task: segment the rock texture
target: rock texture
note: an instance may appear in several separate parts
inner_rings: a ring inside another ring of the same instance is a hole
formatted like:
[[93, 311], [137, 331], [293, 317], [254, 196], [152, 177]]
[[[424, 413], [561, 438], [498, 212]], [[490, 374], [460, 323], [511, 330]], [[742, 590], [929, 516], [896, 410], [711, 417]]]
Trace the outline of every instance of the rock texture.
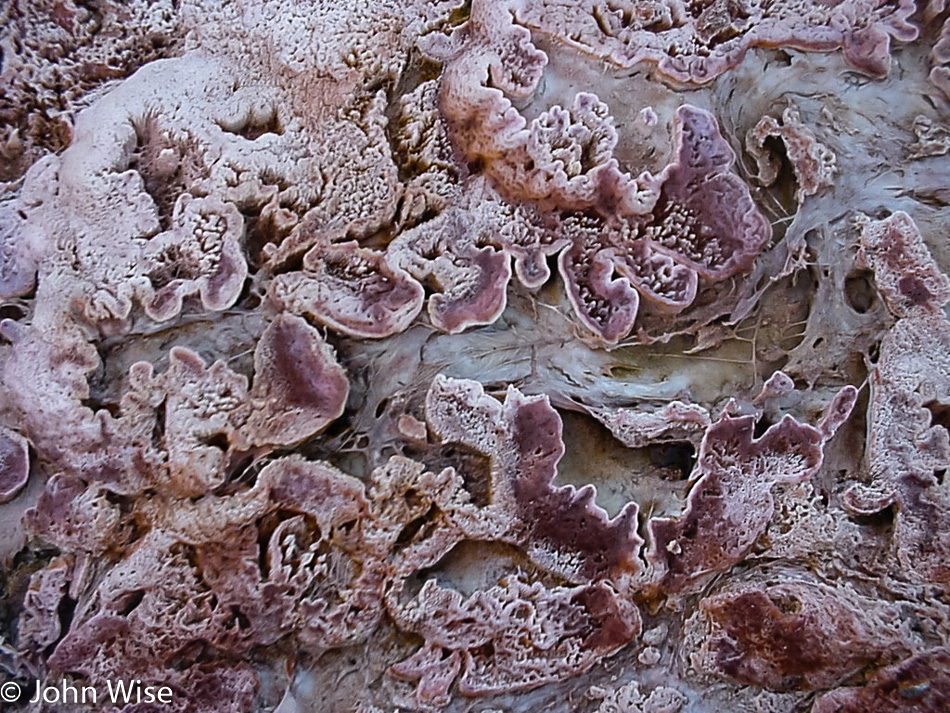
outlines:
[[[940, 0], [740, 0], [134, 0], [33, 0], [0, 7], [0, 684], [8, 710], [35, 713], [308, 713], [426, 711], [609, 713], [939, 713], [950, 709], [950, 247], [950, 7]], [[169, 690], [170, 702], [113, 699], [106, 694], [118, 679]], [[65, 684], [99, 691], [94, 705], [62, 699]]]

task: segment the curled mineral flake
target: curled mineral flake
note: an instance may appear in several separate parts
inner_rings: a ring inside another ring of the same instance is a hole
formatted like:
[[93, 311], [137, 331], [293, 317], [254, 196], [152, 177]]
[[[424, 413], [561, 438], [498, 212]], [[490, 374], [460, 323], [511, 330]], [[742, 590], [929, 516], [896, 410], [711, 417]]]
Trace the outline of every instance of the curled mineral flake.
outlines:
[[344, 369], [336, 362], [333, 352], [316, 330], [299, 317], [281, 315], [265, 329], [255, 350], [254, 365], [254, 383], [248, 395], [253, 409], [241, 433], [249, 442], [258, 445], [293, 445], [318, 433], [344, 412], [349, 386]]
[[[398, 615], [403, 626], [426, 637], [427, 645], [411, 658], [393, 667], [395, 675], [419, 682], [419, 697], [423, 700], [444, 697], [446, 673], [457, 673], [460, 667], [458, 652], [462, 653], [459, 691], [467, 695], [484, 695], [492, 692], [535, 687], [585, 670], [639, 634], [640, 622], [636, 609], [619, 599], [604, 584], [581, 587], [548, 589], [539, 583], [529, 586], [513, 577], [464, 601], [457, 594], [440, 589], [430, 579], [423, 587], [412, 606]], [[431, 665], [434, 651], [447, 661], [439, 666]], [[453, 651], [447, 656], [439, 650]], [[437, 613], [426, 617], [427, 611]]]
[[950, 280], [940, 270], [933, 259], [918, 228], [909, 215], [903, 212], [898, 212], [881, 221], [866, 221], [862, 229], [858, 263], [874, 271], [876, 282], [890, 310], [900, 318], [920, 313], [931, 313], [942, 308], [950, 299]]
[[789, 415], [770, 427], [759, 438], [755, 437], [755, 420], [753, 416], [730, 417], [726, 412], [706, 430], [698, 455], [693, 484], [684, 513], [678, 519], [656, 518], [649, 522], [650, 542], [647, 559], [651, 566], [649, 586], [664, 592], [675, 591], [690, 586], [714, 572], [729, 568], [748, 554], [771, 518], [774, 505], [770, 489], [777, 483], [798, 483], [812, 477], [822, 465], [824, 445], [852, 411], [857, 391], [852, 387], [845, 387], [834, 400], [820, 428], [800, 423]]
[[750, 586], [708, 597], [702, 602], [700, 616], [711, 627], [694, 659], [697, 665], [721, 676], [774, 690], [826, 688], [880, 659], [892, 659], [908, 652], [897, 634], [900, 617], [897, 607], [876, 604], [846, 589], [837, 589], [805, 580], [790, 579], [776, 584]]
[[240, 295], [247, 273], [247, 266], [240, 247], [243, 230], [243, 220], [235, 205], [212, 199], [197, 199], [183, 193], [176, 202], [172, 219], [174, 228], [149, 240], [143, 256], [148, 278], [142, 299], [146, 314], [157, 321], [166, 321], [181, 312], [183, 298], [197, 291], [206, 309], [219, 311], [231, 306]]
[[564, 451], [560, 418], [544, 397], [524, 397], [515, 389], [509, 389], [503, 405], [486, 394], [478, 383], [439, 377], [433, 384], [427, 398], [427, 421], [443, 442], [464, 444], [488, 456], [491, 462], [491, 509], [501, 511], [511, 522], [515, 536], [524, 544], [530, 557], [541, 567], [554, 571], [569, 581], [577, 582], [609, 576], [620, 580], [638, 570], [637, 553], [642, 542], [636, 532], [637, 505], [632, 502], [612, 520], [595, 502], [595, 490], [591, 485], [577, 490], [573, 486], [557, 487], [552, 484], [557, 465]]
[[336, 330], [356, 337], [381, 338], [403, 331], [422, 309], [424, 294], [422, 286], [403, 269], [389, 265], [383, 254], [359, 247], [356, 243], [339, 243], [331, 245], [316, 245], [305, 254], [303, 271], [280, 274], [272, 284], [271, 293], [275, 302], [292, 313], [309, 315]]
[[[158, 713], [145, 688], [171, 690], [167, 713], [515, 713], [944, 713], [950, 705], [950, 252], [945, 240], [950, 220], [950, 3], [939, 0], [136, 0], [0, 2], [0, 538], [0, 693], [94, 689], [107, 713]], [[103, 701], [117, 680], [141, 682], [143, 701]], [[74, 713], [72, 700], [39, 701], [30, 713]]]
[[909, 20], [915, 9], [912, 1], [880, 2], [873, 0], [850, 0], [828, 6], [806, 0], [780, 4], [711, 2], [683, 3], [672, 1], [644, 2], [604, 2], [598, 0], [570, 3], [557, 0], [532, 0], [515, 4], [516, 17], [530, 27], [563, 40], [586, 52], [625, 68], [648, 62], [668, 81], [686, 84], [706, 84], [740, 63], [751, 47], [762, 46], [827, 51], [841, 48], [848, 62], [869, 74], [880, 76], [887, 72], [891, 38], [906, 42], [916, 39], [919, 30]]
[[758, 180], [764, 185], [771, 185], [777, 179], [782, 159], [771, 155], [765, 147], [766, 141], [771, 138], [779, 138], [785, 146], [785, 153], [794, 170], [798, 185], [796, 189], [796, 199], [800, 202], [832, 183], [836, 172], [836, 156], [829, 148], [818, 141], [813, 131], [802, 123], [799, 111], [793, 105], [783, 111], [781, 120], [768, 116], [763, 117], [747, 135], [747, 150], [755, 157], [758, 169]]

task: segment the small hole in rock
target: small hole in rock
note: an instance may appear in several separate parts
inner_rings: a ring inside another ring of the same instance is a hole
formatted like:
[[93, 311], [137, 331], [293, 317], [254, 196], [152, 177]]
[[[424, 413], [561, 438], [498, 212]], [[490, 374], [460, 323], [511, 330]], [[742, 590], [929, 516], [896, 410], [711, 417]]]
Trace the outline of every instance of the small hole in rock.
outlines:
[[203, 440], [205, 445], [212, 446], [224, 451], [227, 451], [230, 445], [227, 434], [221, 432], [212, 435]]
[[787, 66], [791, 66], [792, 62], [792, 58], [790, 54], [783, 50], [778, 50], [775, 52], [775, 56], [778, 63]]
[[24, 317], [26, 313], [25, 309], [19, 305], [7, 304], [0, 307], [0, 320], [9, 319], [16, 321]]
[[850, 308], [859, 314], [865, 314], [875, 307], [876, 295], [869, 271], [863, 270], [851, 274], [846, 278], [844, 287], [846, 301]]
[[675, 442], [649, 445], [648, 450], [651, 463], [660, 467], [678, 472], [681, 480], [688, 478], [692, 472], [695, 464], [695, 447], [689, 442]]
[[885, 530], [893, 526], [895, 518], [895, 508], [893, 504], [878, 512], [867, 515], [856, 515], [849, 518], [857, 524], [866, 527], [877, 530]]
[[402, 549], [409, 545], [419, 533], [435, 516], [439, 509], [432, 505], [426, 513], [409, 522], [401, 531], [397, 538], [395, 545], [396, 549]]
[[122, 597], [117, 608], [117, 614], [121, 616], [127, 616], [140, 605], [144, 598], [145, 594], [145, 589], [140, 589], [128, 593]]

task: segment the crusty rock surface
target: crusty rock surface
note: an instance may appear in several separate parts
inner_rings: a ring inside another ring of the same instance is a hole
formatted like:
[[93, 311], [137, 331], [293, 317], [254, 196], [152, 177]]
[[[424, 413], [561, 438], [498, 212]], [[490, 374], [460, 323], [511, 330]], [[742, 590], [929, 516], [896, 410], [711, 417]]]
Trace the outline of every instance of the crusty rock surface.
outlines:
[[[607, 713], [936, 713], [950, 710], [950, 187], [950, 7], [942, 0], [233, 0], [12, 0], [0, 6], [0, 685], [5, 710], [35, 713], [393, 713], [397, 711]], [[110, 700], [106, 694], [119, 678], [169, 690], [170, 703]], [[62, 700], [65, 684], [98, 690], [94, 705]], [[34, 681], [49, 693], [31, 704]]]

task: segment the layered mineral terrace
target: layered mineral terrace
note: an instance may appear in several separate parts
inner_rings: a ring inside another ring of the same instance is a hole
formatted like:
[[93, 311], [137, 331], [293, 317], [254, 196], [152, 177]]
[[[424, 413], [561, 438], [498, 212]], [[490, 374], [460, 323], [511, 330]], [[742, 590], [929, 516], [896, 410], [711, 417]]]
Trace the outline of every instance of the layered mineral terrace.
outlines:
[[[950, 199], [950, 6], [941, 0], [8, 0], [0, 4], [0, 708], [33, 713], [394, 713], [398, 711], [604, 713], [943, 713], [950, 707]], [[117, 680], [169, 692], [162, 702], [110, 699]], [[70, 700], [67, 687], [99, 692], [94, 703]]]

